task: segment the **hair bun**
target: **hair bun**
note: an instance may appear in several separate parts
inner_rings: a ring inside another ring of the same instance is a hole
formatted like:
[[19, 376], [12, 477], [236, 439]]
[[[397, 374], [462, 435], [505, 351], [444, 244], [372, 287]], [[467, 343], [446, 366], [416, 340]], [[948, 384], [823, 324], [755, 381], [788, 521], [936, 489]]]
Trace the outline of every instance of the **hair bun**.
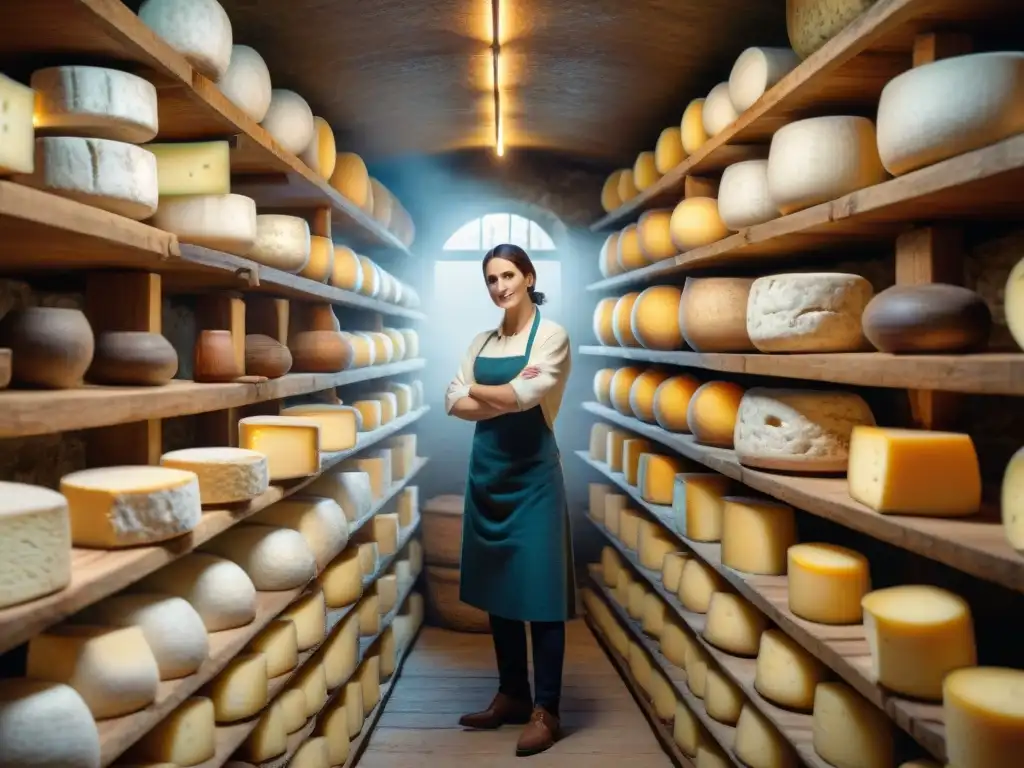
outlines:
[[528, 295], [532, 302], [536, 305], [542, 305], [546, 302], [546, 297], [544, 293], [536, 291], [533, 287], [528, 288]]

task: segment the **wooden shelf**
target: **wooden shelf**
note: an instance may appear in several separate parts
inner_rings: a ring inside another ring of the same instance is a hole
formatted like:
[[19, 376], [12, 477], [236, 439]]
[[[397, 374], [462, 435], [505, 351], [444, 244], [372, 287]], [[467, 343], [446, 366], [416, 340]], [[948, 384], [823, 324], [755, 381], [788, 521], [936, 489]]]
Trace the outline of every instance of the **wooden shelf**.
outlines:
[[661, 444], [686, 457], [795, 507], [985, 580], [996, 582], [1017, 591], [1024, 591], [1024, 556], [1014, 550], [1007, 542], [997, 509], [986, 508], [981, 514], [961, 519], [951, 519], [879, 514], [849, 497], [846, 479], [792, 476], [754, 470], [741, 466], [732, 450], [707, 447], [697, 444], [691, 435], [670, 433], [660, 428], [620, 414], [597, 403], [583, 403], [584, 409], [604, 419]]
[[[865, 242], [890, 240], [916, 222], [974, 219], [1019, 219], [1024, 196], [1024, 134], [936, 164], [822, 204], [745, 229], [709, 245], [696, 248], [656, 264], [592, 283], [586, 289], [593, 291], [611, 291], [654, 281], [669, 275], [699, 268], [733, 266], [747, 260], [792, 256], [834, 246], [848, 247]], [[874, 6], [891, 5], [899, 0]]]
[[656, 364], [694, 368], [720, 372], [842, 383], [856, 386], [907, 389], [937, 389], [942, 391], [992, 395], [1024, 395], [1024, 353], [994, 353], [951, 355], [896, 355], [876, 352], [815, 354], [709, 353], [686, 351], [657, 351], [644, 349], [588, 345], [579, 347], [580, 354]]
[[355, 245], [379, 248], [410, 257], [410, 251], [392, 234], [332, 188], [299, 159], [279, 146], [270, 134], [221, 94], [216, 85], [191, 67], [186, 59], [157, 36], [120, 0], [41, 0], [12, 7], [0, 31], [0, 68], [21, 69], [27, 60], [34, 66], [68, 63], [114, 62], [151, 80], [158, 88], [160, 140], [195, 140], [233, 137], [232, 172], [245, 175], [260, 174], [270, 178], [235, 185], [233, 191], [255, 197], [258, 206], [270, 208], [331, 208], [334, 231]]
[[[623, 473], [613, 473], [600, 463], [592, 461], [582, 452], [578, 452], [581, 457], [630, 496], [632, 500], [678, 539], [682, 548], [693, 553], [717, 572], [746, 599], [812, 654], [820, 659], [869, 701], [887, 713], [899, 727], [903, 729], [933, 755], [945, 761], [945, 741], [942, 706], [908, 699], [890, 694], [870, 678], [871, 654], [863, 624], [834, 626], [814, 623], [798, 618], [789, 611], [788, 577], [744, 574], [722, 564], [720, 544], [690, 541], [676, 531], [671, 507], [663, 507], [645, 502], [636, 489], [626, 482]], [[657, 575], [640, 567], [635, 557], [619, 543], [617, 548], [650, 582], [658, 579]], [[613, 543], [617, 543], [602, 526], [598, 526]]]
[[880, 92], [892, 77], [910, 68], [913, 39], [916, 34], [947, 29], [964, 31], [983, 22], [991, 27], [1002, 21], [1020, 21], [1022, 8], [1017, 0], [981, 0], [969, 3], [958, 0], [880, 0], [775, 85], [733, 123], [650, 188], [592, 225], [591, 230], [599, 231], [626, 224], [648, 208], [675, 204], [682, 196], [685, 176], [713, 173], [743, 158], [736, 156], [753, 149], [742, 145], [767, 143], [774, 132], [787, 123], [813, 116], [848, 113], [875, 113]]
[[[8, 650], [26, 641], [39, 632], [92, 604], [125, 588], [167, 564], [185, 555], [227, 529], [312, 483], [315, 476], [282, 486], [272, 486], [263, 494], [247, 504], [234, 508], [206, 509], [198, 526], [189, 534], [162, 544], [120, 550], [72, 549], [72, 578], [69, 586], [49, 596], [0, 610], [0, 652]], [[355, 449], [322, 455], [321, 472], [396, 434], [422, 417], [430, 408], [424, 407], [372, 432], [362, 433]]]

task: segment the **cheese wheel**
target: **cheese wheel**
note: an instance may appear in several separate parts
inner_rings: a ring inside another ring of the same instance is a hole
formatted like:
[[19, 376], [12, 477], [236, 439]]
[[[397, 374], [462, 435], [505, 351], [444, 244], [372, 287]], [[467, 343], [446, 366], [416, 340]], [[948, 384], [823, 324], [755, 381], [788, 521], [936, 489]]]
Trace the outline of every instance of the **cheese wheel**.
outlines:
[[729, 277], [687, 277], [680, 303], [678, 321], [682, 336], [691, 348], [699, 352], [747, 352], [755, 349], [747, 332], [747, 310], [748, 296], [755, 278]]
[[639, 543], [640, 522], [644, 519], [636, 509], [624, 508], [619, 512], [619, 526], [618, 537], [620, 542], [628, 549], [636, 551]]
[[360, 293], [375, 298], [379, 295], [381, 284], [381, 277], [379, 268], [367, 257], [360, 255], [358, 256], [362, 276]]
[[325, 597], [322, 591], [317, 588], [295, 601], [286, 611], [281, 614], [281, 618], [290, 620], [295, 624], [299, 651], [306, 651], [316, 646], [322, 642], [326, 634], [326, 604]]
[[287, 498], [277, 502], [249, 519], [253, 523], [290, 529], [299, 533], [315, 557], [317, 572], [322, 571], [344, 548], [349, 539], [348, 521], [335, 499], [300, 495]]
[[270, 106], [272, 91], [269, 69], [261, 55], [251, 47], [243, 45], [232, 45], [229, 66], [225, 72], [217, 81], [217, 86], [227, 99], [258, 123], [264, 119]]
[[652, 151], [644, 151], [639, 154], [634, 164], [633, 171], [634, 182], [638, 190], [642, 192], [655, 185], [660, 178], [660, 174], [657, 169], [655, 161], [655, 153]]
[[741, 572], [763, 575], [785, 575], [787, 566], [787, 551], [796, 542], [797, 536], [795, 515], [792, 507], [779, 502], [753, 498], [727, 497], [723, 499], [722, 518], [722, 564]]
[[702, 111], [702, 122], [704, 130], [708, 137], [713, 137], [720, 133], [737, 120], [738, 114], [730, 97], [730, 87], [728, 82], [722, 82], [713, 87], [705, 99]]
[[680, 474], [675, 478], [672, 503], [676, 529], [684, 537], [695, 541], [718, 542], [722, 536], [725, 499], [731, 488], [731, 479], [717, 473], [701, 473], [689, 472]]
[[691, 155], [698, 151], [707, 141], [708, 137], [703, 124], [703, 112], [705, 99], [701, 98], [692, 100], [687, 106], [682, 116], [680, 125], [681, 141], [684, 151], [687, 155]]
[[[746, 698], [741, 689], [727, 677], [724, 673], [717, 669], [709, 669], [706, 678], [704, 703], [709, 716], [718, 721], [730, 725], [735, 725], [740, 717]], [[748, 758], [745, 762], [749, 765], [757, 764], [757, 759], [752, 761]]]
[[620, 413], [627, 416], [633, 415], [630, 403], [630, 397], [632, 386], [642, 373], [641, 369], [630, 366], [617, 369], [612, 378], [610, 397], [612, 406]]
[[0, 679], [0, 732], [5, 735], [0, 741], [0, 765], [16, 768], [45, 768], [50, 765], [65, 768], [98, 768], [101, 764], [100, 742], [96, 723], [83, 698], [75, 689], [67, 685], [17, 678]]
[[634, 333], [632, 322], [633, 310], [641, 294], [637, 292], [630, 292], [619, 298], [615, 303], [612, 315], [612, 327], [614, 336], [619, 346], [636, 348], [640, 346], [640, 342]]
[[631, 435], [621, 430], [615, 429], [611, 429], [608, 433], [606, 453], [609, 471], [620, 472], [623, 470], [623, 447], [625, 440]]
[[172, 48], [185, 57], [191, 66], [207, 77], [217, 81], [227, 71], [232, 53], [232, 27], [229, 17], [217, 0], [144, 0], [138, 11], [139, 19], [160, 37]]
[[0, 609], [50, 594], [66, 587], [71, 581], [71, 532], [67, 500], [62, 495], [50, 489], [18, 483], [0, 482], [0, 538], [3, 554], [0, 558]]
[[658, 386], [670, 376], [666, 371], [655, 369], [649, 369], [642, 372], [633, 382], [631, 386], [628, 399], [629, 403], [629, 409], [633, 416], [647, 423], [654, 423], [654, 410], [655, 394]]
[[692, 711], [686, 704], [681, 702], [677, 704], [673, 728], [673, 742], [689, 757], [695, 757], [703, 744], [709, 738]]
[[284, 417], [300, 417], [316, 422], [319, 429], [319, 447], [321, 451], [331, 452], [352, 450], [356, 445], [358, 432], [362, 426], [360, 412], [353, 407], [326, 403], [309, 403], [282, 408], [279, 414]]
[[653, 669], [652, 663], [650, 658], [639, 644], [630, 640], [628, 652], [628, 660], [630, 671], [646, 698], [650, 699], [651, 680]]
[[595, 375], [593, 388], [595, 397], [599, 403], [607, 407], [611, 407], [611, 393], [612, 379], [617, 370], [610, 368], [600, 369]]
[[1005, 468], [1001, 486], [1001, 513], [1004, 532], [1010, 545], [1019, 552], [1024, 552], [1024, 449], [1019, 449], [1013, 455]]
[[646, 211], [641, 215], [637, 224], [637, 231], [641, 253], [647, 262], [653, 263], [675, 257], [677, 249], [672, 240], [671, 227], [672, 209]]
[[861, 320], [864, 334], [874, 347], [880, 351], [890, 353], [961, 353], [982, 351], [987, 347], [992, 323], [991, 313], [984, 299], [976, 292], [961, 286], [933, 283], [927, 284], [893, 286], [874, 296], [864, 309]]
[[645, 266], [649, 263], [640, 246], [638, 228], [636, 224], [628, 224], [619, 234], [617, 245], [617, 261], [622, 271], [626, 272]]
[[370, 477], [365, 471], [346, 471], [324, 472], [305, 489], [309, 495], [331, 498], [337, 502], [350, 523], [361, 520], [370, 513], [373, 505]]
[[607, 546], [602, 548], [602, 575], [605, 585], [609, 587], [614, 587], [618, 579], [618, 574], [623, 567], [622, 559], [614, 548]]
[[622, 201], [619, 196], [618, 191], [618, 186], [623, 170], [620, 169], [613, 172], [608, 176], [602, 187], [601, 196], [601, 206], [606, 213], [610, 213], [618, 207]]
[[605, 501], [604, 526], [610, 534], [618, 537], [620, 529], [620, 520], [622, 511], [628, 506], [628, 497], [621, 494], [606, 494]]
[[684, 552], [671, 552], [665, 555], [662, 565], [662, 583], [665, 589], [674, 594], [678, 591], [683, 568], [690, 555]]
[[795, 615], [808, 621], [825, 624], [855, 624], [861, 621], [862, 613], [861, 600], [870, 589], [869, 563], [863, 555], [847, 548], [829, 544], [804, 543], [789, 547], [787, 568], [789, 609]]
[[692, 558], [685, 563], [681, 577], [678, 595], [680, 601], [685, 608], [690, 611], [703, 614], [708, 611], [712, 597], [727, 588], [723, 578], [708, 565], [696, 559]]
[[658, 387], [655, 393], [654, 402], [654, 417], [660, 427], [671, 432], [689, 432], [687, 417], [688, 406], [691, 398], [701, 384], [696, 378], [688, 374], [682, 374], [665, 379]]
[[749, 703], [744, 703], [736, 725], [736, 732], [733, 748], [736, 756], [743, 764], [752, 768], [796, 768], [803, 763], [798, 758], [794, 749], [764, 715]]
[[837, 682], [824, 682], [817, 686], [815, 695], [812, 725], [812, 740], [814, 751], [831, 765], [852, 768], [891, 768], [895, 765], [892, 727], [887, 715], [881, 710], [876, 708], [845, 683]]
[[[678, 548], [677, 540], [660, 523], [653, 521], [643, 521], [647, 523], [641, 527], [638, 545], [638, 555], [641, 566], [661, 574], [665, 557]], [[651, 594], [660, 602], [661, 598], [653, 593]], [[656, 636], [661, 634], [657, 631]]]
[[618, 342], [615, 337], [613, 325], [614, 309], [618, 299], [612, 297], [608, 297], [601, 300], [597, 305], [594, 312], [593, 321], [594, 333], [601, 345], [608, 346], [617, 346]]
[[708, 668], [711, 661], [705, 649], [695, 643], [687, 651], [686, 671], [687, 684], [691, 692], [698, 698], [703, 699], [706, 689], [706, 677]]
[[957, 768], [1014, 768], [1019, 765], [1021, 752], [1024, 746], [1024, 671], [986, 666], [955, 671], [947, 676], [943, 685], [943, 710], [945, 727], [947, 760]]
[[755, 388], [744, 393], [737, 414], [734, 432], [734, 442], [737, 459], [744, 465], [763, 469], [809, 473], [830, 473], [843, 472], [849, 463], [851, 434], [855, 427], [863, 425], [874, 426], [874, 417], [867, 403], [858, 395], [849, 392]]
[[724, 750], [712, 741], [706, 740], [701, 742], [697, 749], [696, 755], [696, 759], [694, 763], [695, 768], [729, 768], [732, 764]]
[[261, 125], [284, 150], [297, 155], [303, 152], [316, 135], [316, 126], [311, 109], [304, 98], [292, 90], [274, 88], [272, 92], [270, 105]]
[[623, 169], [619, 179], [617, 192], [622, 205], [636, 197], [639, 193], [634, 181], [632, 168]]
[[670, 223], [672, 241], [679, 251], [684, 252], [711, 244], [728, 236], [729, 232], [719, 215], [717, 201], [709, 197], [691, 197], [681, 201], [673, 211]]
[[153, 226], [176, 235], [181, 242], [205, 247], [241, 256], [248, 256], [256, 246], [259, 236], [255, 202], [250, 198], [235, 194], [162, 197], [157, 209], [149, 223]]
[[627, 609], [630, 616], [639, 622], [642, 618], [643, 612], [643, 607], [646, 596], [650, 594], [650, 591], [644, 583], [638, 581], [633, 583], [630, 588], [628, 598]]
[[262, 653], [242, 654], [235, 656], [210, 684], [210, 696], [214, 703], [216, 723], [220, 724], [233, 723], [251, 717], [259, 712], [266, 706], [268, 697], [268, 683], [266, 658]]
[[683, 147], [680, 126], [671, 126], [662, 130], [657, 141], [655, 149], [655, 166], [658, 173], [664, 175], [677, 166], [686, 158], [686, 152]]
[[744, 393], [743, 388], [731, 382], [713, 381], [701, 385], [693, 394], [688, 404], [687, 423], [697, 442], [703, 444], [726, 448], [731, 448], [733, 444], [733, 435], [737, 420], [737, 416]]
[[794, 640], [779, 629], [769, 629], [762, 634], [756, 665], [754, 687], [766, 699], [779, 706], [803, 712], [812, 712], [815, 691], [818, 684], [828, 679], [831, 670], [810, 654]]
[[719, 591], [711, 595], [708, 607], [706, 623], [703, 635], [708, 642], [726, 652], [735, 655], [754, 658], [758, 653], [761, 635], [770, 625], [768, 619], [755, 607], [737, 594]]
[[301, 689], [295, 688], [290, 688], [279, 695], [278, 700], [281, 706], [285, 728], [289, 735], [301, 729], [305, 724], [306, 718], [305, 714], [306, 704], [305, 695]]
[[852, 116], [827, 116], [806, 119], [787, 124], [775, 132], [772, 138], [768, 160], [768, 186], [772, 201], [780, 212], [785, 215], [838, 198], [850, 193], [882, 182], [887, 177], [876, 148], [874, 124], [867, 118]]
[[748, 109], [761, 98], [764, 93], [782, 79], [799, 64], [800, 59], [792, 49], [777, 47], [751, 47], [744, 50], [733, 65], [728, 82], [730, 100], [737, 112], [741, 113]]
[[599, 256], [599, 270], [603, 278], [609, 278], [622, 273], [624, 271], [618, 261], [618, 243], [620, 234], [616, 232], [609, 235], [602, 245]]
[[354, 292], [361, 292], [362, 280], [362, 271], [358, 257], [352, 249], [344, 245], [334, 244], [334, 255], [330, 283], [333, 287]]
[[369, 181], [369, 175], [365, 163], [359, 155], [347, 152], [338, 154], [334, 172], [329, 180], [330, 185], [343, 196], [362, 209], [372, 209], [371, 188]]
[[314, 132], [312, 138], [299, 158], [318, 175], [325, 179], [329, 179], [333, 173], [337, 158], [335, 136], [328, 122], [322, 117], [314, 116]]
[[724, 225], [730, 230], [734, 232], [772, 220], [778, 216], [778, 211], [769, 193], [768, 182], [768, 160], [749, 160], [732, 164], [725, 169], [720, 180], [717, 202], [719, 215]]
[[275, 214], [261, 214], [256, 216], [256, 240], [247, 257], [262, 264], [291, 273], [298, 273], [306, 267], [311, 255], [312, 242], [308, 222], [300, 217]]
[[266, 491], [270, 482], [266, 456], [258, 452], [237, 448], [189, 448], [165, 453], [160, 459], [161, 466], [194, 473], [197, 478], [201, 503], [205, 505], [238, 503], [253, 499]]
[[649, 287], [638, 295], [632, 307], [630, 319], [631, 336], [637, 340], [644, 348], [662, 351], [676, 350], [682, 348], [682, 337], [679, 326], [680, 304], [682, 293], [677, 287], [669, 285]]
[[675, 615], [670, 613], [666, 617], [659, 640], [659, 647], [661, 652], [670, 663], [684, 670], [689, 649], [695, 642], [689, 631]]
[[134, 758], [154, 761], [158, 763], [165, 761], [173, 765], [190, 766], [197, 765], [214, 758], [216, 751], [216, 733], [214, 707], [212, 700], [198, 695], [187, 699], [176, 707], [174, 711], [143, 736], [131, 749], [131, 754]]
[[263, 653], [267, 659], [268, 677], [273, 678], [291, 671], [297, 667], [299, 659], [297, 631], [294, 622], [286, 619], [273, 619], [249, 644], [247, 651]]
[[33, 124], [35, 93], [32, 89], [4, 75], [0, 75], [0, 98], [4, 99], [7, 106], [0, 124], [0, 130], [4, 135], [4, 142], [0, 150], [0, 174], [31, 173], [34, 166], [34, 152], [35, 130]]
[[256, 590], [251, 580], [240, 566], [230, 560], [199, 552], [194, 552], [165, 566], [136, 584], [132, 589], [145, 593], [154, 592], [182, 597], [199, 613], [208, 631], [213, 632], [245, 626], [256, 617]]
[[874, 4], [875, 0], [788, 0], [786, 8], [787, 28], [789, 40], [795, 52], [804, 60], [840, 32], [852, 21]]
[[665, 506], [671, 504], [673, 498], [674, 478], [686, 468], [683, 461], [676, 457], [650, 453], [643, 453], [640, 458], [638, 469], [638, 489], [642, 499], [650, 504]]
[[294, 589], [303, 585], [316, 575], [316, 559], [302, 535], [293, 530], [253, 524], [242, 524], [228, 530], [203, 545], [201, 550], [230, 560], [238, 564], [244, 570], [259, 591], [272, 591]]
[[[262, 713], [257, 724], [238, 750], [238, 756], [257, 764], [269, 761], [286, 753], [288, 736], [283, 701], [273, 701]], [[227, 763], [226, 766], [238, 765], [237, 763]]]
[[303, 277], [310, 279], [316, 282], [325, 282], [333, 275], [334, 246], [329, 238], [315, 235], [311, 237], [310, 257], [306, 264], [299, 274]]

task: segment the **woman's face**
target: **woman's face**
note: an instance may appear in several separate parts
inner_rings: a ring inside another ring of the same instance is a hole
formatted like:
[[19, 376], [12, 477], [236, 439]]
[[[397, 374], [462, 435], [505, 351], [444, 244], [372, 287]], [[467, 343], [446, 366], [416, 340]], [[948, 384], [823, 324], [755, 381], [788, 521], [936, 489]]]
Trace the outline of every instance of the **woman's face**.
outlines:
[[523, 274], [513, 262], [500, 258], [493, 258], [486, 264], [485, 278], [490, 296], [495, 305], [506, 311], [517, 307], [524, 301], [529, 301], [528, 290], [534, 283], [534, 278]]

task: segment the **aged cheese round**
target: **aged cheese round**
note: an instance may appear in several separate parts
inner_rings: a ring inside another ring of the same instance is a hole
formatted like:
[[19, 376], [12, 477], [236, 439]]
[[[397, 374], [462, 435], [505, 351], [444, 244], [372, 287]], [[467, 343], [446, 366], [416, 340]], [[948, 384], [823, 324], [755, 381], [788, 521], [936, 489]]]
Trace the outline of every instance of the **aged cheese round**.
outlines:
[[702, 197], [691, 197], [683, 200], [677, 205], [672, 214], [670, 223], [672, 242], [682, 252], [714, 243], [729, 235], [729, 231], [719, 215], [717, 202], [714, 198]]
[[[704, 701], [707, 714], [717, 721], [730, 725], [735, 724], [740, 716], [746, 698], [741, 689], [727, 677], [724, 673], [717, 669], [708, 669], [705, 682], [705, 694]], [[750, 765], [756, 764], [748, 761]]]
[[789, 610], [795, 615], [808, 621], [835, 625], [860, 623], [862, 615], [861, 600], [871, 587], [868, 561], [863, 555], [847, 548], [829, 544], [803, 543], [790, 547], [788, 554]]
[[893, 726], [887, 714], [869, 702], [844, 682], [823, 682], [816, 687], [812, 719], [812, 744], [817, 755], [831, 765], [852, 768], [891, 768], [895, 765], [894, 752]]
[[845, 472], [849, 461], [850, 436], [854, 426], [875, 424], [869, 405], [859, 395], [845, 392], [759, 388], [755, 387], [745, 393], [739, 407], [734, 436], [736, 455], [741, 464], [757, 468], [805, 473], [828, 473]]
[[352, 249], [345, 245], [335, 244], [334, 249], [334, 258], [330, 282], [333, 287], [354, 292], [361, 292], [362, 280], [362, 271], [359, 258]]
[[262, 56], [253, 48], [243, 45], [233, 45], [230, 56], [230, 63], [226, 71], [216, 83], [225, 97], [258, 123], [262, 121], [266, 115], [271, 103], [272, 88], [269, 70]]
[[179, 596], [189, 602], [202, 618], [209, 633], [240, 627], [251, 623], [256, 615], [256, 590], [251, 580], [239, 565], [229, 560], [200, 552], [194, 552], [169, 564], [135, 585], [133, 591], [148, 593], [153, 592]]
[[836, 273], [790, 273], [757, 278], [751, 286], [746, 309], [747, 331], [755, 347], [762, 352], [787, 352], [814, 353], [861, 351], [865, 345], [861, 324], [862, 314], [874, 295], [871, 283], [859, 275]]
[[368, 296], [375, 298], [379, 295], [381, 284], [380, 272], [376, 264], [367, 257], [362, 255], [358, 255], [361, 273], [361, 293]]
[[738, 113], [731, 100], [729, 82], [724, 82], [716, 85], [709, 93], [704, 102], [702, 112], [702, 122], [704, 130], [708, 137], [713, 137], [724, 130], [737, 119]]
[[700, 386], [700, 382], [690, 374], [681, 374], [669, 378], [661, 383], [655, 393], [654, 404], [654, 417], [659, 426], [670, 432], [689, 432], [687, 414], [690, 400]]
[[36, 138], [33, 173], [14, 177], [17, 182], [136, 220], [148, 218], [157, 210], [159, 193], [156, 158], [150, 150], [127, 143], [103, 139], [64, 136]]
[[764, 499], [729, 496], [722, 499], [721, 559], [723, 564], [739, 572], [763, 575], [786, 575], [788, 549], [797, 542], [796, 520], [793, 508], [783, 503]]
[[129, 73], [111, 69], [87, 66], [63, 66], [38, 70], [31, 75], [30, 86], [37, 93], [33, 118], [36, 134], [55, 133], [65, 136], [80, 136], [109, 139], [135, 144], [147, 142], [154, 138], [158, 131], [157, 98], [156, 89], [149, 81]]
[[61, 494], [46, 488], [18, 483], [0, 482], [0, 539], [3, 555], [0, 559], [0, 609], [50, 594], [69, 585], [71, 575], [71, 536], [67, 501]]
[[768, 619], [755, 607], [740, 596], [730, 592], [720, 591], [711, 595], [708, 608], [705, 628], [703, 634], [704, 638], [715, 647], [734, 655], [754, 658], [758, 652], [761, 634], [770, 626]]
[[639, 154], [634, 164], [633, 171], [634, 182], [638, 190], [642, 192], [655, 185], [660, 178], [655, 161], [655, 153], [652, 151], [644, 151]]
[[601, 404], [610, 407], [611, 405], [611, 383], [616, 370], [611, 368], [600, 369], [595, 375], [593, 386], [595, 397]]
[[770, 195], [768, 185], [768, 160], [750, 160], [732, 164], [725, 169], [720, 180], [717, 202], [719, 215], [722, 221], [729, 230], [736, 231], [770, 221], [778, 216], [778, 211]]
[[864, 11], [874, 4], [875, 0], [787, 0], [786, 5], [788, 38], [795, 52], [804, 60], [838, 33]]
[[305, 266], [300, 272], [301, 276], [317, 282], [324, 282], [333, 274], [333, 267], [334, 249], [332, 241], [327, 237], [311, 235], [310, 257]]
[[685, 159], [686, 153], [683, 147], [680, 126], [671, 126], [663, 130], [659, 136], [655, 149], [655, 165], [658, 172], [664, 175], [677, 166]]
[[159, 459], [161, 465], [195, 473], [198, 479], [201, 502], [205, 505], [238, 503], [251, 500], [267, 490], [269, 482], [266, 456], [256, 451], [230, 447], [211, 447], [183, 449], [166, 453]]
[[647, 261], [652, 263], [673, 257], [678, 252], [672, 240], [671, 229], [672, 209], [667, 210], [653, 210], [644, 212], [640, 217], [637, 224], [637, 229], [640, 250]]
[[621, 231], [617, 243], [617, 260], [622, 271], [628, 271], [642, 267], [649, 263], [641, 248], [637, 224], [629, 224]]
[[728, 83], [730, 99], [736, 111], [741, 113], [750, 108], [769, 89], [784, 77], [799, 63], [800, 59], [791, 48], [751, 47], [743, 51], [737, 59], [731, 71]]
[[733, 447], [733, 435], [737, 419], [737, 415], [744, 392], [743, 388], [734, 383], [721, 381], [711, 381], [700, 386], [690, 399], [687, 412], [687, 423], [697, 442], [703, 444], [726, 448]]
[[680, 601], [687, 610], [703, 614], [707, 612], [713, 595], [727, 589], [724, 579], [707, 564], [694, 558], [689, 558], [683, 568], [678, 594]]
[[348, 522], [340, 506], [334, 499], [300, 495], [284, 499], [257, 513], [251, 520], [261, 525], [276, 526], [293, 530], [301, 534], [309, 549], [315, 555], [317, 570], [322, 571], [344, 548], [350, 539]]
[[617, 370], [612, 378], [610, 390], [611, 406], [624, 415], [633, 416], [630, 404], [630, 392], [635, 381], [642, 373], [641, 369], [631, 366], [627, 366]]
[[632, 324], [632, 314], [633, 308], [640, 295], [640, 292], [630, 292], [619, 298], [616, 303], [613, 315], [613, 331], [619, 346], [628, 347], [639, 347], [641, 342], [633, 335]]
[[908, 70], [888, 82], [881, 93], [878, 110], [877, 138], [880, 157], [887, 171], [897, 176], [994, 143], [1024, 132], [1024, 51], [1006, 51], [973, 54], [947, 58]]
[[622, 268], [618, 261], [618, 249], [619, 233], [616, 232], [609, 235], [603, 244], [600, 251], [599, 258], [599, 269], [602, 277], [608, 278], [622, 273]]
[[149, 223], [158, 228], [173, 233], [183, 242], [202, 246], [242, 256], [248, 256], [256, 245], [258, 238], [257, 216], [255, 202], [251, 198], [235, 194], [216, 195], [215, 194], [162, 198], [154, 216]]
[[632, 307], [630, 324], [632, 336], [646, 349], [665, 351], [681, 349], [683, 340], [680, 330], [679, 319], [682, 293], [677, 287], [670, 285], [651, 286], [641, 292]]
[[273, 89], [269, 108], [261, 124], [280, 145], [285, 150], [294, 154], [300, 154], [308, 146], [315, 136], [316, 128], [312, 112], [306, 100], [297, 93], [287, 89]]
[[634, 198], [640, 193], [637, 187], [634, 180], [632, 168], [623, 169], [619, 178], [617, 191], [621, 204], [625, 203]]
[[736, 730], [733, 748], [737, 758], [746, 766], [753, 768], [797, 768], [804, 762], [799, 759], [793, 747], [780, 733], [767, 717], [749, 702], [744, 702], [736, 723]]
[[[375, 220], [386, 228], [390, 226], [395, 205], [395, 199], [391, 192], [378, 180], [370, 177], [371, 194], [373, 202], [372, 209], [372, 215]], [[336, 153], [330, 164], [332, 174], [336, 161]], [[332, 132], [332, 146], [334, 141]]]
[[244, 524], [235, 526], [202, 545], [201, 550], [234, 561], [244, 570], [259, 591], [272, 591], [294, 589], [307, 583], [316, 574], [316, 561], [314, 555], [301, 534], [294, 530], [254, 524]]
[[607, 297], [598, 302], [593, 315], [593, 327], [594, 333], [600, 344], [606, 346], [617, 346], [618, 342], [615, 336], [613, 326], [614, 309], [618, 299], [613, 297]]
[[88, 707], [80, 694], [69, 685], [19, 678], [10, 678], [0, 681], [0, 758], [0, 765], [12, 768], [98, 768], [101, 764], [100, 741], [96, 724]]
[[248, 254], [248, 258], [263, 264], [286, 272], [297, 273], [305, 268], [310, 258], [312, 242], [308, 222], [301, 217], [277, 214], [261, 214], [256, 216], [256, 239], [255, 244]]
[[322, 117], [314, 116], [314, 130], [313, 137], [299, 158], [318, 175], [325, 179], [329, 179], [333, 173], [337, 159], [336, 143], [334, 134], [328, 122]]
[[754, 278], [729, 277], [687, 277], [679, 309], [679, 327], [688, 346], [699, 352], [747, 352], [755, 349], [747, 333], [746, 313], [748, 298]]
[[817, 684], [827, 679], [831, 671], [827, 667], [781, 630], [769, 629], [762, 634], [756, 665], [754, 687], [763, 697], [780, 706], [803, 712], [809, 712], [813, 709], [814, 692]]
[[709, 139], [703, 123], [703, 114], [705, 99], [700, 98], [690, 101], [681, 117], [680, 130], [681, 141], [685, 154], [691, 155], [698, 151]]
[[800, 120], [783, 126], [772, 137], [768, 160], [768, 186], [772, 201], [780, 212], [785, 215], [841, 197], [847, 194], [882, 182], [887, 177], [877, 151], [874, 124], [868, 118], [853, 116], [827, 116]]
[[630, 410], [635, 417], [647, 423], [654, 423], [654, 406], [656, 390], [661, 383], [670, 376], [667, 372], [654, 368], [643, 371], [634, 381], [630, 389], [629, 400]]
[[232, 51], [232, 27], [229, 17], [217, 0], [145, 0], [139, 8], [138, 15], [142, 22], [149, 27], [167, 43], [186, 58], [190, 64], [207, 77], [217, 81], [228, 70]]
[[334, 171], [329, 181], [330, 185], [346, 198], [360, 208], [372, 210], [371, 189], [368, 172], [365, 163], [359, 155], [347, 152], [338, 154]]
[[609, 213], [616, 209], [622, 202], [618, 193], [618, 186], [623, 170], [619, 169], [611, 173], [606, 180], [602, 188], [601, 195], [601, 204], [604, 211]]
[[975, 291], [956, 285], [934, 283], [928, 284], [889, 287], [870, 300], [865, 308], [861, 319], [864, 335], [880, 351], [888, 353], [922, 353], [941, 354], [983, 351], [987, 345], [992, 323], [992, 314], [983, 298]]
[[1016, 768], [1020, 763], [1024, 740], [1024, 670], [990, 667], [975, 667], [952, 672], [945, 680], [943, 686], [943, 703], [947, 758], [950, 765], [959, 768]]

